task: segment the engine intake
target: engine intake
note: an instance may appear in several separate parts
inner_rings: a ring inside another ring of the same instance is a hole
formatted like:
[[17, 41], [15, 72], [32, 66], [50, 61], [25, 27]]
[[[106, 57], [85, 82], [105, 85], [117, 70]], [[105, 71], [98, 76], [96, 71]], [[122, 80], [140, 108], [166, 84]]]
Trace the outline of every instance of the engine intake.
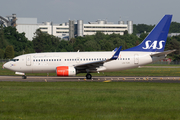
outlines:
[[76, 74], [76, 69], [74, 67], [66, 66], [59, 66], [57, 67], [56, 68], [56, 72], [57, 76], [75, 76]]

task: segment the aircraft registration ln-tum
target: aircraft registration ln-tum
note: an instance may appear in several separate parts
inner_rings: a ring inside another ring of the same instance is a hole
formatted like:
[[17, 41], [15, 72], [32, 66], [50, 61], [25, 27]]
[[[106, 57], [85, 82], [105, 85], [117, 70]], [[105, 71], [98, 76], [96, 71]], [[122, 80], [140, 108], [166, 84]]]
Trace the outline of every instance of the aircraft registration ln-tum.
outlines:
[[133, 68], [151, 63], [163, 59], [170, 53], [176, 50], [172, 50], [164, 51], [165, 46], [167, 37], [171, 23], [172, 15], [165, 15], [162, 19], [154, 28], [150, 33], [144, 40], [142, 43], [137, 46], [122, 51], [120, 46], [116, 51], [92, 52], [57, 52], [37, 53], [27, 54], [18, 56], [14, 58], [9, 62], [5, 63], [3, 67], [10, 70], [15, 71], [16, 74], [22, 75], [22, 79], [26, 79], [25, 73], [55, 73], [59, 76], [74, 76], [79, 73], [87, 73], [86, 79], [92, 79], [92, 75], [89, 73], [101, 72], [118, 71]]

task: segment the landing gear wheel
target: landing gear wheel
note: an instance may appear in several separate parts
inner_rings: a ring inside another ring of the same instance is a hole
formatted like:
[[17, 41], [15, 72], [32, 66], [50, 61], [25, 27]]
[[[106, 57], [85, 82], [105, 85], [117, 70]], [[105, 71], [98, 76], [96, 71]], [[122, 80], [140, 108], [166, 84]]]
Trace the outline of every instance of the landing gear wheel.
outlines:
[[91, 79], [92, 77], [92, 75], [88, 73], [86, 76], [86, 79]]
[[22, 77], [22, 79], [26, 79], [27, 78], [24, 74]]

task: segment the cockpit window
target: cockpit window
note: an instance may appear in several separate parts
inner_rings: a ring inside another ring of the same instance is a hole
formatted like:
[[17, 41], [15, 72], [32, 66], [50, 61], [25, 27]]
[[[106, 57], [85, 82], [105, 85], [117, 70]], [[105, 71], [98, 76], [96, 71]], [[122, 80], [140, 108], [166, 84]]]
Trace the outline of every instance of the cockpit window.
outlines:
[[18, 59], [12, 59], [9, 61], [14, 61], [15, 62], [20, 60]]

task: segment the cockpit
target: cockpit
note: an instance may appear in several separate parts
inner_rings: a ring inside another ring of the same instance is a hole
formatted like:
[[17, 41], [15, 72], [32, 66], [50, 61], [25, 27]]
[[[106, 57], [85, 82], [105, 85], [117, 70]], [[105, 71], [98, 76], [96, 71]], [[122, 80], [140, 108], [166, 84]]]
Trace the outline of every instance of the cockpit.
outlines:
[[18, 59], [12, 59], [9, 61], [14, 61], [15, 62], [20, 60]]

